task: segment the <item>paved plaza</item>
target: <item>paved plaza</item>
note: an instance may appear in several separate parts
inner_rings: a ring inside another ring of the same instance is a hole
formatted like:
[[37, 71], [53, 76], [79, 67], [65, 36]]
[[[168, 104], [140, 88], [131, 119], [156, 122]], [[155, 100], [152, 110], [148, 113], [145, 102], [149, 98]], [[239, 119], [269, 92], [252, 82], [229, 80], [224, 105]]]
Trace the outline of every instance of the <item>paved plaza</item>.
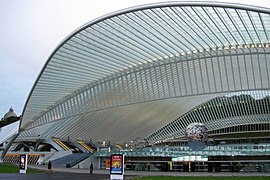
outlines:
[[30, 174], [25, 174], [27, 175], [21, 174], [0, 174], [0, 179], [7, 180], [39, 180], [57, 180], [63, 179], [67, 180], [71, 179], [76, 180], [96, 180], [109, 179], [109, 175], [105, 174], [91, 174], [93, 175], [88, 174], [62, 173], [47, 174], [45, 173], [32, 173]]

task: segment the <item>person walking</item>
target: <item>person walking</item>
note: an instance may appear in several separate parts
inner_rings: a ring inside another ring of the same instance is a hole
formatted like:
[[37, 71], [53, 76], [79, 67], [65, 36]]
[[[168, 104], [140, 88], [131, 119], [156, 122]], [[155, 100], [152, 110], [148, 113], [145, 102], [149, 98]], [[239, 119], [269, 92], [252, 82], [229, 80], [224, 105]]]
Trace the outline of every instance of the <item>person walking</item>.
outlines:
[[52, 174], [52, 164], [50, 160], [48, 163], [48, 174]]
[[90, 167], [90, 174], [93, 174], [93, 164], [91, 160]]

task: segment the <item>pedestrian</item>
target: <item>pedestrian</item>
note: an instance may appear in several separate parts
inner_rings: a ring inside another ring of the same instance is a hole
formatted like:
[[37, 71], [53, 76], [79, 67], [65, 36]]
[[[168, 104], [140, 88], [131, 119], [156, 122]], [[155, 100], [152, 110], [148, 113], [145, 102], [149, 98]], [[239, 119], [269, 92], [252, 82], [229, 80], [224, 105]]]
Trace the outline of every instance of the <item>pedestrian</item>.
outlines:
[[90, 167], [90, 174], [93, 174], [93, 164], [91, 160]]
[[50, 160], [48, 163], [48, 172], [46, 173], [51, 174], [52, 172], [52, 164]]

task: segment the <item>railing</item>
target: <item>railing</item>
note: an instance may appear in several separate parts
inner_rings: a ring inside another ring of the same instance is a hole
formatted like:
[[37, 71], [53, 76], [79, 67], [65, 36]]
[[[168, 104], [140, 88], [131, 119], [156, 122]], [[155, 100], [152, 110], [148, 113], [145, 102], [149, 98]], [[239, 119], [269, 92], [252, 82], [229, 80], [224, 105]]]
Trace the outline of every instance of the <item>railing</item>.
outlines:
[[53, 138], [53, 141], [56, 143], [62, 148], [66, 151], [71, 151], [70, 147], [67, 146], [69, 145], [67, 145], [59, 139], [57, 138]]
[[[20, 154], [6, 154], [3, 160], [3, 162], [8, 163], [13, 163], [18, 164], [19, 162], [19, 160]], [[38, 158], [39, 160], [40, 155], [32, 154], [28, 154], [28, 164], [37, 164]]]
[[94, 151], [94, 149], [92, 148], [87, 144], [83, 141], [81, 140], [76, 141], [84, 148], [89, 152], [93, 153]]

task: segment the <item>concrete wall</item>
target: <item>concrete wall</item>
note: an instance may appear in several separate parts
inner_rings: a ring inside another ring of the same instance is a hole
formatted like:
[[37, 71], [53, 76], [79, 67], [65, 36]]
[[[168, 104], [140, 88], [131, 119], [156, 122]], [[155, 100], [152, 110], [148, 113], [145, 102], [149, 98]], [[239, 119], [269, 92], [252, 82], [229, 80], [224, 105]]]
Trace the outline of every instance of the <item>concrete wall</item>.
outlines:
[[89, 169], [90, 172], [90, 164], [92, 160], [92, 162], [94, 167], [94, 171], [96, 169], [100, 169], [100, 158], [98, 158], [90, 156], [90, 157], [86, 159], [78, 164], [72, 167], [73, 168], [88, 169]]

